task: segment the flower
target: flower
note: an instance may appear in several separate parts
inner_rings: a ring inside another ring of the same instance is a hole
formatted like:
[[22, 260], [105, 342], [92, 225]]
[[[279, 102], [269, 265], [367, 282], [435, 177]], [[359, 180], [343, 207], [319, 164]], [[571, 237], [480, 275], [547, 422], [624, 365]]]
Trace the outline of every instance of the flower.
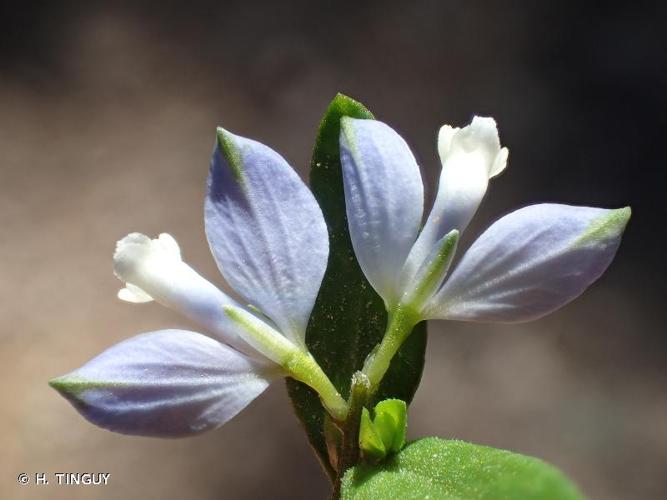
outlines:
[[279, 377], [289, 375], [310, 385], [320, 394], [324, 404], [335, 417], [342, 418], [348, 407], [304, 345], [306, 326], [327, 265], [329, 251], [327, 229], [319, 206], [301, 179], [279, 154], [260, 143], [218, 129], [217, 142], [211, 163], [205, 207], [205, 228], [211, 251], [226, 282], [237, 292], [243, 302], [232, 299], [183, 261], [177, 241], [166, 233], [154, 240], [140, 233], [130, 234], [118, 242], [114, 256], [114, 272], [125, 285], [117, 294], [121, 300], [139, 303], [154, 301], [180, 312], [199, 325], [211, 336], [180, 330], [163, 330], [142, 334], [115, 345], [75, 371], [49, 383], [66, 397], [85, 418], [104, 428], [123, 433], [165, 437], [183, 436], [218, 427], [236, 415]]
[[423, 185], [416, 160], [404, 140], [387, 125], [378, 121], [347, 118], [342, 119], [340, 141], [347, 216], [352, 243], [360, 265], [370, 283], [383, 299], [390, 316], [387, 334], [377, 351], [370, 356], [364, 370], [376, 386], [395, 351], [417, 322], [426, 319], [443, 319], [475, 321], [518, 322], [536, 319], [556, 310], [579, 295], [604, 272], [614, 257], [630, 215], [630, 207], [615, 210], [554, 204], [537, 204], [514, 211], [495, 222], [471, 245], [447, 280], [446, 276], [454, 255], [459, 237], [475, 213], [485, 193], [490, 179], [505, 169], [509, 150], [500, 146], [496, 125], [492, 118], [475, 117], [464, 129], [444, 125], [439, 132], [438, 147], [442, 168], [436, 199], [421, 232], [424, 203]]

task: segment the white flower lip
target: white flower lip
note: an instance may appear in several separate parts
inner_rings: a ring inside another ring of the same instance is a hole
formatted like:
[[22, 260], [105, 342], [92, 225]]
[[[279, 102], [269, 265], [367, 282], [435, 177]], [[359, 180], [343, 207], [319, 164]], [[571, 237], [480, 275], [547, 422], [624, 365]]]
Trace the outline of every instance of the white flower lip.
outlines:
[[[167, 233], [162, 233], [154, 240], [141, 233], [132, 233], [117, 242], [113, 258], [114, 266], [114, 272], [118, 278], [126, 283], [126, 287], [120, 290], [118, 294], [120, 299], [130, 302], [146, 302], [155, 299], [141, 287], [140, 283], [144, 283], [153, 273], [168, 273], [170, 269], [182, 262], [180, 249], [175, 239]], [[153, 288], [149, 284], [148, 288]]]
[[234, 300], [200, 275], [191, 267], [182, 260], [179, 245], [171, 235], [164, 233], [153, 239], [141, 233], [131, 233], [117, 243], [113, 259], [115, 275], [127, 285], [118, 292], [118, 297], [122, 300], [135, 303], [142, 303], [154, 300], [162, 305], [181, 313], [211, 333], [218, 339], [249, 355], [255, 355], [255, 351], [240, 338], [238, 331], [238, 326], [227, 317], [223, 310], [224, 305], [238, 305]]
[[508, 149], [501, 147], [496, 123], [493, 118], [475, 116], [470, 124], [462, 128], [445, 125], [440, 129], [438, 136], [438, 150], [442, 165], [437, 194], [434, 204], [423, 228], [411, 250], [402, 272], [401, 284], [404, 288], [413, 280], [415, 275], [438, 241], [445, 235], [455, 229], [462, 233], [476, 212], [487, 190], [489, 179], [501, 173], [507, 165]]
[[506, 147], [501, 147], [496, 123], [494, 118], [475, 116], [468, 126], [461, 128], [445, 125], [440, 129], [438, 137], [438, 152], [443, 164], [451, 157], [457, 154], [479, 154], [483, 159], [489, 179], [499, 174], [505, 169], [509, 152]]

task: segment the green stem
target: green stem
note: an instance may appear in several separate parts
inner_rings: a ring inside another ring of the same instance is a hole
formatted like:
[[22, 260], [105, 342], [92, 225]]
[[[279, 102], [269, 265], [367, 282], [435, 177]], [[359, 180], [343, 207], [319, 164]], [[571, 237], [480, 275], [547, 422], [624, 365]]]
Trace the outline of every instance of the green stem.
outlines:
[[312, 388], [318, 393], [323, 404], [329, 412], [336, 420], [341, 421], [345, 420], [348, 415], [348, 404], [342, 397], [317, 362], [309, 353], [305, 353], [301, 351], [297, 351], [283, 364], [283, 368], [288, 372], [291, 377], [304, 383]]
[[349, 400], [349, 412], [341, 427], [343, 437], [336, 467], [337, 471], [337, 476], [334, 485], [334, 490], [332, 496], [332, 500], [336, 500], [340, 499], [342, 480], [343, 476], [348, 469], [356, 465], [359, 461], [359, 429], [362, 410], [367, 403], [369, 398], [369, 392], [370, 386], [368, 378], [361, 372], [357, 372], [353, 374]]
[[390, 365], [391, 361], [416, 324], [421, 320], [420, 315], [414, 307], [400, 304], [390, 310], [385, 334], [382, 341], [366, 361], [362, 372], [357, 372], [353, 375], [348, 407], [349, 411], [346, 418], [339, 422], [342, 433], [342, 441], [336, 467], [337, 473], [332, 500], [340, 500], [342, 478], [347, 470], [358, 464], [360, 459], [359, 444], [359, 430], [362, 410], [377, 390], [381, 381]]
[[410, 307], [400, 304], [388, 312], [389, 313], [386, 332], [381, 342], [374, 352], [368, 357], [364, 365], [363, 372], [368, 378], [370, 383], [370, 395], [375, 392], [390, 365], [391, 361], [400, 347], [412, 331], [413, 327], [419, 322], [420, 317], [417, 311]]

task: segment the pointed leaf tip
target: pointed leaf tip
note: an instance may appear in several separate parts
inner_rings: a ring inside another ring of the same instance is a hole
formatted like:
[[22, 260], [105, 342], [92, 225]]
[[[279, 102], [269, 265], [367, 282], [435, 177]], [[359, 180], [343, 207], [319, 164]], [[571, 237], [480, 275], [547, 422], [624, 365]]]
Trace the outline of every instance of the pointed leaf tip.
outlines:
[[67, 390], [68, 385], [66, 380], [66, 376], [61, 376], [53, 378], [48, 381], [48, 385], [55, 390], [62, 394]]
[[217, 144], [221, 154], [227, 161], [232, 172], [233, 178], [239, 183], [241, 183], [243, 179], [243, 162], [241, 154], [234, 140], [235, 135], [221, 127], [217, 127], [216, 132]]
[[594, 220], [590, 223], [588, 228], [577, 240], [573, 246], [584, 246], [590, 244], [603, 243], [615, 240], [623, 233], [628, 222], [631, 216], [631, 208], [627, 205], [626, 207], [608, 211], [603, 215]]
[[330, 111], [335, 108], [342, 110], [353, 110], [354, 112], [349, 114], [353, 116], [360, 114], [371, 119], [374, 117], [369, 110], [360, 102], [342, 93], [337, 93], [329, 104], [328, 111]]
[[100, 389], [106, 387], [112, 387], [118, 385], [117, 383], [91, 380], [80, 377], [74, 373], [70, 373], [59, 377], [54, 378], [48, 381], [49, 386], [55, 390], [68, 400], [75, 402], [79, 400], [79, 396], [85, 391], [91, 389]]

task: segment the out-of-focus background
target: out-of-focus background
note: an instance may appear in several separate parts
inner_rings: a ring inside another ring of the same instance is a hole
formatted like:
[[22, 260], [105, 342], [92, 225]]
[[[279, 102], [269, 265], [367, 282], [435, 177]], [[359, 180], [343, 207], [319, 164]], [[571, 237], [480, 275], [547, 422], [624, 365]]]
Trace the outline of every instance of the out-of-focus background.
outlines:
[[[177, 315], [154, 304], [133, 306], [114, 298], [120, 284], [110, 272], [114, 241], [132, 231], [172, 233], [180, 241], [186, 260], [212, 280], [221, 282], [204, 237], [202, 215], [204, 185], [216, 124], [266, 143], [280, 151], [305, 178], [317, 124], [330, 99], [339, 91], [358, 99], [403, 134], [418, 156], [432, 197], [439, 168], [434, 141], [441, 124], [465, 125], [474, 114], [495, 116], [510, 154], [509, 169], [493, 183], [467, 238], [512, 208], [543, 201], [610, 207], [632, 206], [634, 214], [615, 262], [603, 278], [578, 300], [545, 319], [520, 326], [432, 323], [424, 379], [410, 412], [410, 435], [453, 437], [535, 455], [560, 466], [593, 499], [667, 499], [667, 405], [664, 312], [664, 189], [667, 69], [664, 4], [649, 3], [428, 1], [410, 2], [236, 2], [192, 0], [188, 2], [2, 2], [0, 16], [0, 499], [184, 499], [325, 499], [329, 488], [292, 413], [282, 384], [277, 384], [235, 419], [217, 431], [190, 439], [165, 441], [112, 434], [88, 424], [45, 381], [72, 370], [112, 344], [140, 332], [189, 324]], [[111, 472], [108, 487], [19, 486], [16, 479], [20, 472]]]

